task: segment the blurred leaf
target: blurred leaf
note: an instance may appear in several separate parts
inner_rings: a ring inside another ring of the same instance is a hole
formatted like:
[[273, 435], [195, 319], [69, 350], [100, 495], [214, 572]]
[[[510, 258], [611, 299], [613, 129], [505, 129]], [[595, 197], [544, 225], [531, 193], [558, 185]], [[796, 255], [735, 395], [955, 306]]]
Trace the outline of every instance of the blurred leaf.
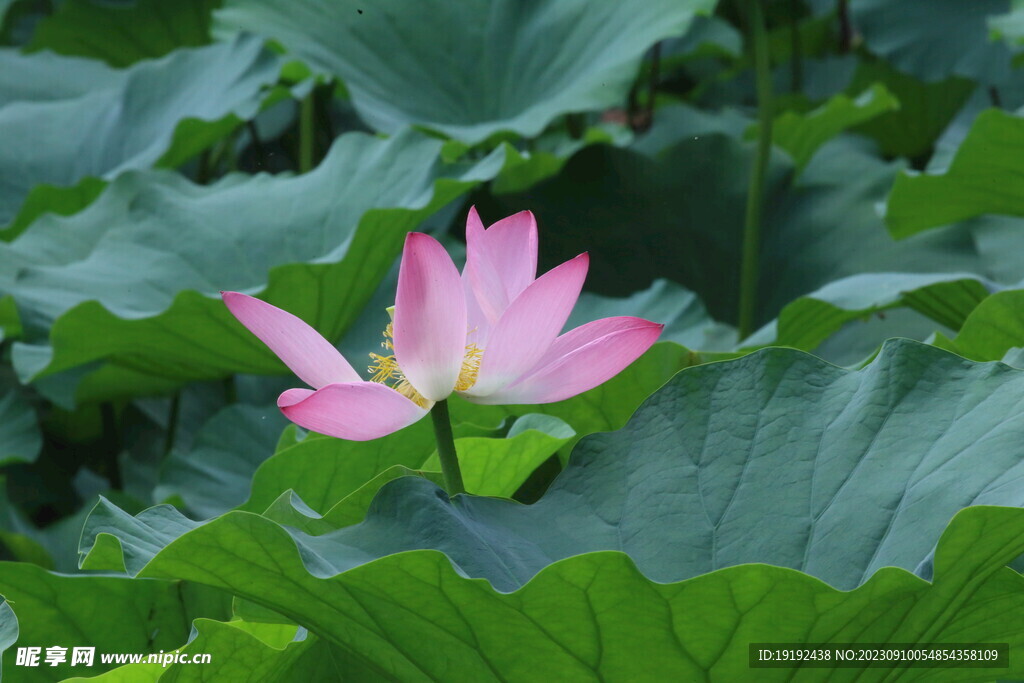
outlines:
[[981, 302], [967, 318], [959, 333], [947, 348], [973, 360], [986, 361], [1001, 360], [1011, 350], [1018, 347], [1024, 347], [1024, 290], [1016, 289], [996, 293]]
[[856, 275], [834, 281], [811, 293], [796, 299], [784, 307], [771, 330], [763, 330], [745, 341], [745, 345], [764, 344], [784, 345], [811, 351], [849, 322], [898, 307], [906, 307], [919, 312], [939, 324], [954, 330], [959, 329], [970, 314], [999, 286], [983, 278], [966, 274], [934, 274], [877, 273]]
[[629, 148], [653, 158], [660, 156], [687, 139], [696, 140], [703, 136], [719, 134], [740, 138], [751, 125], [751, 119], [737, 110], [729, 108], [712, 111], [697, 108], [687, 104], [680, 103], [663, 106], [656, 110], [651, 128], [635, 139]]
[[1024, 178], [1020, 175], [1024, 166], [1024, 119], [1008, 113], [993, 109], [981, 112], [946, 172], [937, 175], [901, 173], [897, 176], [886, 206], [886, 224], [894, 237], [903, 238], [936, 226], [945, 225], [983, 214], [998, 214], [1024, 216]]
[[709, 57], [731, 59], [738, 59], [742, 54], [742, 36], [739, 30], [727, 21], [714, 15], [695, 17], [689, 30], [681, 36], [665, 39], [662, 44], [661, 51], [662, 66], [668, 70], [688, 60]]
[[100, 59], [115, 67], [126, 67], [140, 60], [161, 57], [179, 48], [204, 45], [210, 42], [211, 12], [222, 0], [176, 0], [172, 3], [161, 0], [137, 0], [129, 4], [102, 4], [89, 0], [66, 0], [57, 6], [55, 11], [38, 24], [26, 51], [51, 50], [59, 54]]
[[197, 433], [192, 448], [186, 451], [175, 450], [163, 464], [159, 485], [153, 495], [159, 501], [174, 495], [180, 496], [190, 511], [201, 517], [212, 517], [245, 502], [253, 473], [273, 452], [275, 443], [287, 422], [276, 406], [254, 406], [234, 404], [219, 411], [209, 419]]
[[669, 280], [659, 279], [653, 282], [649, 288], [624, 298], [607, 297], [587, 292], [582, 293], [564, 327], [565, 331], [599, 318], [619, 316], [635, 316], [663, 324], [665, 328], [659, 337], [659, 341], [672, 341], [689, 348], [704, 351], [731, 351], [736, 342], [736, 333], [732, 327], [715, 322], [708, 314], [702, 302], [694, 293]]
[[[476, 202], [486, 222], [528, 205], [538, 216], [541, 229], [541, 267], [542, 271], [585, 251], [591, 254], [587, 289], [603, 295], [624, 295], [647, 287], [655, 278], [668, 278], [697, 293], [715, 320], [733, 323], [737, 314], [741, 238], [752, 149], [729, 135], [694, 133], [651, 159], [630, 151], [599, 146], [586, 148], [573, 156], [559, 175], [522, 194], [482, 197]], [[836, 279], [864, 272], [968, 272], [990, 277], [995, 266], [980, 256], [970, 235], [962, 231], [921, 235], [916, 242], [892, 242], [875, 208], [889, 190], [899, 165], [882, 162], [850, 140], [839, 138], [821, 147], [793, 185], [789, 181], [793, 168], [778, 156], [773, 157], [767, 191], [773, 200], [766, 205], [762, 241], [759, 325], [773, 319], [785, 304]]]
[[1011, 52], [1018, 53], [1024, 41], [1024, 7], [1016, 2], [1009, 13], [988, 17], [988, 26], [992, 40], [1004, 40]]
[[967, 101], [976, 86], [968, 80], [954, 76], [935, 83], [926, 83], [893, 69], [890, 65], [880, 61], [860, 61], [846, 92], [851, 96], [877, 84], [884, 86], [899, 102], [899, 109], [879, 115], [853, 129], [874, 139], [885, 155], [915, 158], [928, 154], [939, 137]]
[[491, 184], [491, 190], [497, 194], [520, 192], [559, 172], [570, 156], [587, 145], [598, 144], [611, 144], [620, 146], [629, 142], [633, 137], [628, 128], [606, 124], [588, 128], [578, 139], [573, 137], [564, 131], [550, 131], [543, 134], [529, 145], [529, 149], [525, 151], [516, 150], [510, 145], [506, 146], [507, 161], [506, 166]]
[[[166, 392], [186, 381], [221, 378], [232, 373], [283, 373], [286, 369], [274, 355], [230, 316], [216, 294], [220, 289], [259, 292], [269, 301], [305, 319], [332, 340], [337, 339], [354, 320], [399, 251], [406, 231], [477, 183], [495, 176], [502, 164], [501, 151], [474, 165], [444, 165], [437, 160], [441, 142], [410, 131], [386, 140], [358, 134], [343, 135], [317, 169], [300, 177], [266, 176], [229, 176], [212, 186], [197, 186], [167, 172], [129, 173], [116, 180], [88, 210], [67, 218], [45, 215], [14, 242], [0, 245], [0, 288], [15, 296], [25, 330], [25, 342], [14, 345], [13, 364], [25, 382], [80, 368], [90, 370], [80, 384], [61, 380], [81, 400]], [[77, 240], [65, 239], [72, 230]]]
[[506, 129], [528, 138], [536, 136], [555, 118], [567, 113], [600, 110], [623, 102], [644, 51], [661, 39], [684, 34], [697, 13], [711, 13], [717, 0], [629, 0], [597, 4], [581, 0], [541, 0], [525, 4], [515, 0], [457, 5], [443, 0], [389, 0], [372, 4], [355, 0], [296, 0], [286, 5], [270, 0], [228, 0], [216, 16], [215, 32], [253, 31], [277, 40], [313, 68], [344, 80], [358, 113], [375, 129], [390, 133], [407, 124], [427, 127], [472, 144]]
[[988, 17], [1007, 12], [1010, 8], [1010, 0], [931, 0], [927, 2], [892, 2], [888, 0], [858, 0], [850, 4], [851, 19], [870, 50], [883, 57], [898, 69], [926, 81], [939, 81], [955, 74], [988, 84], [1007, 80], [1011, 77], [1010, 54], [1005, 45], [991, 41], [988, 26]]
[[[799, 171], [803, 169], [820, 146], [845, 130], [888, 111], [899, 109], [899, 102], [879, 83], [852, 99], [844, 94], [838, 94], [819, 107], [805, 114], [788, 111], [776, 117], [772, 129], [772, 143], [788, 152]], [[756, 138], [758, 127], [754, 123], [745, 135], [749, 139]]]
[[16, 216], [6, 229], [0, 231], [0, 239], [8, 241], [12, 240], [22, 233], [25, 229], [41, 216], [48, 213], [64, 216], [75, 214], [93, 202], [107, 186], [107, 182], [94, 177], [85, 177], [75, 185], [64, 187], [43, 184], [34, 186], [30, 191]]
[[[90, 175], [110, 179], [128, 169], [148, 168], [166, 157], [175, 164], [185, 160], [171, 149], [176, 128], [185, 118], [207, 122], [204, 126], [194, 127], [188, 150], [195, 151], [216, 141], [259, 109], [263, 88], [277, 80], [279, 59], [263, 50], [258, 39], [243, 36], [233, 42], [177, 51], [163, 60], [141, 63], [125, 70], [114, 70], [92, 62], [45, 53], [25, 55], [9, 50], [0, 52], [0, 72], [16, 73], [21, 84], [0, 94], [0, 126], [5, 132], [5, 143], [0, 150], [0, 226], [10, 224], [35, 185], [71, 186]], [[0, 76], [0, 85], [10, 80]]]
[[4, 391], [0, 389], [0, 466], [16, 462], [34, 462], [42, 448], [42, 439], [37, 422], [36, 413], [20, 393], [13, 387]]

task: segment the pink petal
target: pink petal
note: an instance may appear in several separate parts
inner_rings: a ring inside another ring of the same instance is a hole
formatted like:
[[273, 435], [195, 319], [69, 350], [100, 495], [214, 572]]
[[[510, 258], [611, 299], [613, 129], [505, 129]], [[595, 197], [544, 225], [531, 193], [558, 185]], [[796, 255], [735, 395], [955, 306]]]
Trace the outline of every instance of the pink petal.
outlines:
[[476, 383], [466, 394], [472, 396], [484, 396], [493, 393], [517, 380], [546, 355], [565, 323], [580, 293], [588, 269], [589, 259], [588, 254], [582, 254], [546, 273], [531, 284], [514, 300], [491, 331], [483, 356]]
[[480, 307], [477, 301], [468, 277], [468, 271], [464, 270], [461, 278], [467, 310], [467, 344], [476, 343], [480, 348], [484, 348], [490, 331], [491, 323]]
[[354, 441], [366, 441], [387, 435], [417, 421], [427, 414], [428, 410], [420, 407], [412, 401], [385, 385], [372, 382], [354, 382], [328, 385], [314, 392], [302, 389], [292, 389], [285, 392], [278, 398], [278, 405], [288, 419], [305, 428], [323, 434]]
[[582, 325], [559, 337], [550, 348], [550, 353], [521, 379], [504, 389], [479, 399], [470, 397], [474, 402], [492, 404], [538, 404], [564, 400], [595, 387], [614, 377], [645, 352], [656, 341], [664, 326], [643, 319], [631, 317], [616, 317], [603, 319]]
[[301, 379], [309, 385], [318, 388], [332, 383], [360, 381], [359, 375], [335, 348], [309, 325], [294, 315], [255, 298], [235, 292], [221, 292], [223, 300], [229, 310], [245, 327], [262, 341]]
[[393, 324], [393, 338], [395, 357], [404, 375], [420, 394], [431, 400], [443, 400], [452, 392], [461, 370], [467, 335], [467, 313], [462, 283], [457, 269], [442, 245], [431, 237], [421, 233], [410, 233], [406, 239], [399, 275]]
[[294, 405], [304, 400], [316, 392], [312, 390], [303, 388], [295, 388], [284, 391], [279, 397], [277, 401], [277, 406], [281, 409]]
[[484, 230], [475, 209], [471, 207], [467, 220], [467, 253], [466, 270], [476, 298], [484, 314], [493, 325], [515, 298], [533, 282], [536, 276], [538, 242], [536, 220], [531, 212], [523, 211], [501, 220]]

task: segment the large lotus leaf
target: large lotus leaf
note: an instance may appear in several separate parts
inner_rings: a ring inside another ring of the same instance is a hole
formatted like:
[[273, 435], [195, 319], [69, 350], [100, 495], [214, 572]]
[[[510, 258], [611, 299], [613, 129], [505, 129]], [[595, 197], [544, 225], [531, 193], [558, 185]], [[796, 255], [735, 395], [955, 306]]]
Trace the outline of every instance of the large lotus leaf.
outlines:
[[386, 140], [355, 133], [341, 137], [317, 169], [300, 177], [265, 176], [229, 176], [213, 186], [197, 186], [171, 173], [143, 172], [122, 175], [86, 210], [69, 217], [44, 216], [12, 243], [0, 246], [0, 289], [14, 296], [27, 337], [13, 349], [14, 365], [25, 382], [77, 368], [91, 372], [78, 386], [78, 399], [168, 390], [182, 381], [219, 378], [234, 372], [279, 373], [286, 370], [270, 351], [231, 317], [217, 295], [219, 289], [258, 291], [269, 301], [300, 316], [331, 339], [337, 339], [353, 321], [400, 250], [404, 234], [443, 205], [501, 168], [500, 151], [475, 164], [443, 164], [438, 157], [442, 142], [409, 131]]
[[[517, 208], [528, 205], [539, 215], [544, 237], [542, 268], [548, 268], [585, 250], [592, 254], [588, 288], [598, 293], [620, 295], [646, 287], [654, 278], [667, 277], [696, 292], [715, 319], [732, 323], [736, 318], [743, 216], [752, 149], [726, 134], [690, 136], [652, 159], [624, 149], [589, 147], [572, 157], [560, 175], [521, 194], [480, 199], [479, 205], [485, 217], [506, 215]], [[759, 322], [763, 324], [775, 317], [785, 304], [838, 278], [864, 272], [968, 272], [990, 277], [990, 266], [982, 261], [969, 234], [961, 230], [918, 236], [927, 240], [894, 244], [877, 214], [876, 204], [885, 197], [899, 164], [886, 163], [847, 140], [837, 138], [819, 149], [793, 186], [785, 182], [790, 166], [778, 158], [769, 176], [768, 191], [774, 199], [766, 206], [759, 293]]]
[[860, 0], [850, 3], [851, 19], [870, 50], [883, 57], [897, 68], [927, 81], [941, 80], [954, 73], [985, 83], [998, 83], [1009, 79], [1011, 54], [1005, 45], [991, 40], [987, 23], [990, 16], [1009, 12], [1011, 0], [974, 0], [967, 2], [956, 0], [933, 0], [927, 3], [911, 2], [891, 2], [887, 0]]
[[[411, 476], [383, 486], [363, 523], [314, 536], [292, 531], [311, 572], [327, 577], [385, 555], [420, 548], [441, 549], [465, 575], [486, 578], [501, 590], [515, 590], [552, 561], [598, 549], [628, 552], [643, 573], [656, 581], [674, 581], [740, 563], [761, 562], [801, 569], [839, 588], [857, 587], [880, 567], [894, 566], [929, 574], [929, 556], [946, 522], [967, 504], [1022, 504], [1024, 373], [1004, 365], [974, 363], [934, 347], [901, 340], [888, 343], [868, 367], [850, 372], [798, 351], [771, 348], [730, 362], [708, 364], [681, 372], [646, 402], [622, 430], [587, 436], [575, 448], [571, 462], [538, 503], [525, 506], [497, 499], [463, 496], [450, 501], [433, 483]], [[83, 552], [96, 547], [85, 568], [123, 567], [135, 574], [173, 539], [203, 527], [168, 506], [153, 507], [135, 518], [102, 501], [83, 531]], [[119, 541], [124, 550], [123, 566], [113, 549]]]
[[[30, 564], [5, 562], [0, 565], [0, 591], [8, 600], [18, 618], [18, 645], [46, 648], [52, 646], [68, 647], [69, 661], [72, 647], [96, 647], [93, 673], [114, 666], [101, 664], [99, 653], [171, 651], [185, 642], [189, 634], [191, 620], [196, 617], [225, 618], [230, 614], [230, 600], [222, 593], [204, 586], [174, 581], [137, 581], [116, 577], [90, 576], [69, 576], [52, 573]], [[57, 681], [83, 671], [82, 667], [72, 667], [67, 663], [54, 667], [46, 665], [35, 667], [15, 666], [16, 647], [4, 651], [3, 664], [13, 680], [29, 682]]]
[[[777, 320], [748, 340], [744, 344], [772, 344], [790, 346], [808, 351], [813, 350], [846, 324], [898, 307], [907, 307], [950, 329], [957, 330], [980, 303], [1000, 287], [996, 283], [968, 274], [933, 274], [878, 273], [856, 275], [835, 281], [786, 305]], [[884, 340], [877, 339], [876, 346]]]
[[[110, 178], [128, 169], [148, 168], [161, 161], [169, 165], [180, 163], [233, 128], [239, 119], [254, 116], [260, 105], [264, 88], [278, 79], [279, 59], [263, 49], [259, 39], [243, 35], [230, 43], [177, 51], [163, 59], [141, 63], [123, 71], [83, 60], [50, 54], [24, 55], [11, 50], [0, 52], [0, 72], [7, 72], [25, 82], [0, 100], [0, 126], [5, 132], [0, 157], [0, 226], [10, 223], [33, 186], [45, 184], [60, 186], [73, 185], [87, 176]], [[195, 132], [169, 156], [178, 124], [187, 118], [220, 123], [199, 135]]]
[[68, 0], [58, 5], [54, 13], [40, 21], [27, 48], [31, 51], [47, 49], [60, 54], [102, 59], [113, 67], [125, 67], [139, 60], [160, 57], [182, 47], [205, 45], [210, 42], [211, 11], [220, 4], [220, 0], [179, 0], [169, 3], [158, 0], [138, 0], [130, 4], [106, 5], [87, 0]]
[[[844, 593], [794, 570], [756, 564], [726, 568], [675, 584], [653, 583], [626, 556], [616, 553], [590, 553], [551, 564], [517, 591], [504, 595], [486, 582], [462, 578], [443, 555], [427, 551], [391, 555], [327, 579], [309, 573], [289, 534], [268, 520], [247, 513], [232, 513], [183, 536], [161, 550], [139, 576], [193, 577], [285, 614], [336, 645], [377, 680], [450, 680], [453, 669], [465, 680], [534, 681], [539, 675], [556, 680], [749, 680], [748, 647], [749, 642], [903, 643], [910, 642], [1008, 642], [1012, 651], [1024, 644], [1024, 580], [1005, 565], [1024, 551], [1024, 515], [1019, 509], [978, 507], [960, 513], [945, 531], [937, 549], [934, 583], [929, 583], [899, 568], [884, 567], [857, 589]], [[990, 681], [991, 669], [906, 669], [904, 680]], [[880, 680], [892, 670], [874, 676], [863, 670], [804, 669], [800, 680]], [[793, 669], [759, 669], [757, 680], [791, 680]], [[1024, 667], [1012, 657], [1002, 676], [1024, 675]], [[283, 670], [273, 681], [296, 680]]]
[[929, 228], [952, 223], [983, 214], [1000, 214], [1024, 217], [1024, 181], [1021, 174], [1024, 143], [1024, 119], [1003, 111], [992, 109], [983, 112], [978, 116], [947, 170], [939, 175], [898, 173], [887, 203], [885, 219], [891, 233], [898, 238], [909, 236]]
[[245, 29], [277, 40], [315, 69], [342, 78], [359, 113], [372, 127], [389, 133], [407, 124], [424, 125], [473, 144], [503, 130], [529, 137], [537, 135], [556, 117], [567, 113], [597, 110], [623, 103], [644, 51], [661, 39], [684, 34], [696, 13], [709, 13], [716, 0], [623, 0], [619, 2], [592, 3], [585, 0], [506, 0], [453, 3], [443, 0], [391, 0], [369, 3], [352, 0], [297, 0], [284, 4], [270, 0], [228, 0], [214, 18], [218, 28], [227, 33]]
[[196, 636], [189, 643], [175, 650], [187, 655], [198, 654], [211, 654], [211, 661], [202, 665], [143, 663], [122, 666], [95, 677], [66, 679], [65, 683], [149, 683], [158, 681], [182, 683], [193, 681], [259, 681], [263, 683], [295, 681], [370, 680], [374, 672], [362, 667], [343, 650], [310, 634], [296, 639], [296, 626], [246, 623], [242, 621], [222, 622], [198, 618], [193, 624]]

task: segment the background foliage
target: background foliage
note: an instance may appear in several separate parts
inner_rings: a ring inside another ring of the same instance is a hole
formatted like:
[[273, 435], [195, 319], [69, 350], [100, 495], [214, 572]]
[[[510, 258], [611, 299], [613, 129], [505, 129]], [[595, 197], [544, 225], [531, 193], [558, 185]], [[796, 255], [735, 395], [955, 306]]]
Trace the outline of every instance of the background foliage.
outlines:
[[[749, 642], [1006, 642], [1024, 648], [1024, 579], [1012, 568], [1024, 550], [1024, 127], [1021, 71], [1024, 9], [1010, 0], [765, 0], [477, 0], [455, 3], [438, 0], [0, 0], [0, 596], [0, 650], [10, 680], [482, 680], [744, 680]], [[469, 494], [449, 501], [425, 421], [372, 443], [342, 442], [289, 427], [273, 402], [293, 382], [284, 366], [225, 311], [219, 290], [252, 293], [309, 321], [358, 366], [377, 345], [394, 297], [398, 254], [407, 231], [429, 231], [464, 259], [463, 223], [472, 203], [488, 223], [525, 208], [539, 217], [541, 271], [589, 250], [591, 273], [570, 325], [624, 313], [667, 323], [661, 342], [610, 383], [563, 402], [538, 406], [480, 406], [453, 399], [455, 434]], [[15, 666], [16, 646], [95, 646], [98, 652], [209, 652], [211, 665]], [[800, 680], [993, 680], [986, 669], [801, 669]], [[759, 680], [789, 679], [793, 670], [760, 669]], [[1024, 664], [1014, 656], [1003, 677], [1024, 677]]]

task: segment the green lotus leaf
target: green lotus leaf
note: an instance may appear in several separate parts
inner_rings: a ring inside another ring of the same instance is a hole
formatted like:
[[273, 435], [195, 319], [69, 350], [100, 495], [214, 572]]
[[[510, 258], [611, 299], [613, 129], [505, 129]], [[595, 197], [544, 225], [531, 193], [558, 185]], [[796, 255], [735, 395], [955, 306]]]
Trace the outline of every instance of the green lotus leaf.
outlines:
[[199, 429], [191, 446], [187, 451], [173, 450], [161, 467], [160, 483], [154, 493], [156, 500], [164, 500], [171, 496], [178, 495], [189, 510], [202, 517], [210, 517], [237, 506], [245, 500], [248, 493], [252, 476], [256, 469], [274, 450], [274, 445], [287, 422], [276, 406], [257, 406], [233, 404], [217, 412]]
[[581, 0], [544, 0], [523, 4], [515, 0], [453, 4], [442, 0], [389, 0], [370, 4], [353, 0], [297, 0], [286, 5], [269, 0], [229, 0], [215, 15], [216, 27], [226, 34], [245, 29], [275, 39], [314, 69], [342, 79], [360, 116], [375, 129], [390, 133], [408, 124], [428, 127], [472, 145], [504, 130], [528, 137], [537, 136], [554, 118], [567, 113], [599, 110], [623, 103], [643, 53], [660, 39], [684, 34], [697, 13], [710, 14], [716, 0], [633, 0], [596, 4]]
[[29, 52], [47, 49], [60, 54], [100, 59], [115, 67], [124, 67], [144, 59], [161, 57], [179, 48], [204, 45], [210, 42], [211, 11], [220, 4], [220, 0], [180, 0], [170, 3], [153, 0], [137, 0], [132, 4], [104, 5], [85, 0], [69, 0], [60, 4], [54, 13], [40, 21], [28, 46]]
[[[97, 62], [45, 53], [27, 55], [11, 50], [0, 51], [0, 79], [0, 127], [6, 132], [0, 158], [0, 227], [11, 222], [35, 185], [70, 186], [90, 176], [110, 179], [129, 169], [149, 168], [157, 164], [175, 166], [202, 150], [258, 111], [264, 95], [263, 89], [276, 81], [280, 66], [278, 58], [264, 50], [258, 38], [243, 35], [232, 42], [178, 51], [160, 60], [140, 63], [126, 70], [115, 70]], [[175, 130], [187, 118], [211, 123], [191, 130], [190, 138], [175, 146]]]
[[308, 633], [301, 637], [296, 634], [296, 627], [270, 624], [255, 624], [241, 621], [221, 622], [198, 618], [193, 624], [197, 636], [187, 644], [175, 650], [187, 655], [211, 654], [210, 662], [199, 666], [192, 664], [129, 664], [95, 677], [66, 679], [65, 683], [82, 683], [89, 681], [100, 683], [148, 683], [158, 681], [238, 680], [285, 681], [301, 678], [312, 681], [363, 679], [374, 672], [362, 669], [357, 661], [351, 660], [343, 650]]
[[854, 127], [853, 132], [866, 135], [876, 142], [881, 153], [888, 156], [919, 160], [928, 157], [941, 137], [956, 118], [970, 102], [971, 95], [976, 91], [976, 84], [965, 78], [953, 76], [938, 82], [928, 83], [896, 70], [885, 61], [860, 61], [846, 90], [848, 95], [853, 95], [872, 85], [881, 84], [901, 103], [897, 110], [882, 113]]
[[[331, 576], [383, 555], [424, 547], [442, 550], [466, 575], [486, 578], [501, 590], [514, 590], [552, 561], [586, 552], [617, 549], [629, 554], [646, 576], [659, 581], [679, 580], [727, 566], [759, 561], [799, 569], [842, 589], [857, 587], [882, 566], [894, 566], [929, 574], [929, 555], [948, 520], [967, 504], [1020, 505], [1024, 490], [1017, 484], [1023, 424], [1017, 418], [1024, 373], [1005, 366], [974, 363], [931, 346], [900, 339], [886, 344], [876, 359], [862, 370], [851, 372], [792, 349], [768, 349], [728, 362], [708, 364], [682, 371], [643, 404], [622, 430], [587, 436], [576, 447], [569, 465], [538, 502], [528, 507], [497, 499], [462, 495], [451, 501], [429, 481], [409, 476], [384, 485], [361, 524], [313, 536], [292, 532], [314, 575]], [[171, 539], [201, 527], [166, 505], [132, 516], [103, 501], [87, 522], [82, 538], [87, 567], [100, 568], [94, 545], [104, 553], [103, 569], [119, 565], [136, 574]]]
[[[697, 293], [714, 319], [732, 324], [737, 316], [742, 227], [752, 149], [729, 134], [692, 134], [652, 158], [624, 149], [597, 146], [585, 148], [572, 157], [558, 176], [537, 185], [527, 193], [482, 198], [477, 204], [485, 221], [528, 205], [541, 217], [544, 234], [541, 269], [549, 268], [586, 250], [591, 256], [588, 287], [597, 294], [622, 296], [645, 288], [656, 278], [666, 277]], [[887, 234], [875, 207], [888, 193], [900, 164], [883, 162], [851, 140], [840, 138], [823, 145], [793, 183], [791, 166], [777, 154], [769, 170], [766, 191], [773, 199], [766, 207], [761, 253], [758, 324], [768, 323], [788, 303], [839, 278], [867, 272], [964, 272], [992, 278], [999, 262], [1013, 258], [1005, 248], [994, 254], [982, 254], [966, 230], [921, 235], [919, 241], [896, 243]]]
[[[776, 117], [772, 127], [772, 142], [790, 155], [798, 170], [803, 168], [821, 145], [847, 129], [876, 117], [885, 112], [898, 109], [900, 103], [882, 84], [876, 84], [853, 98], [841, 93], [836, 95], [817, 108], [804, 114], [788, 111]], [[747, 138], [756, 138], [757, 124], [748, 129]]]
[[899, 69], [927, 81], [937, 81], [953, 74], [967, 77], [987, 84], [1004, 82], [1010, 79], [1010, 53], [1005, 45], [991, 40], [988, 24], [989, 17], [1009, 12], [1011, 0], [978, 0], [966, 3], [955, 0], [937, 0], [927, 3], [892, 3], [885, 0], [861, 0], [850, 5], [851, 18], [869, 50], [882, 57]]
[[[228, 618], [231, 602], [225, 594], [202, 585], [173, 581], [140, 581], [108, 576], [71, 576], [52, 573], [31, 564], [0, 562], [0, 591], [6, 597], [9, 610], [0, 609], [0, 633], [5, 641], [10, 639], [12, 629], [3, 612], [16, 614], [15, 630], [18, 646], [42, 647], [41, 663], [45, 655], [45, 648], [52, 646], [66, 647], [69, 661], [57, 666], [42, 665], [37, 667], [15, 666], [16, 647], [8, 647], [3, 654], [3, 666], [12, 680], [30, 682], [56, 681], [85, 672], [98, 673], [113, 666], [101, 664], [100, 653], [155, 653], [161, 650], [172, 651], [186, 641], [194, 617]], [[70, 667], [71, 649], [77, 647], [96, 647], [93, 668]]]
[[1014, 289], [996, 293], [981, 302], [968, 316], [956, 337], [945, 347], [973, 360], [984, 361], [1003, 360], [1010, 351], [1024, 346], [1024, 317], [1021, 312], [1024, 311], [1024, 290]]
[[[680, 583], [657, 583], [644, 576], [626, 555], [609, 552], [584, 554], [549, 565], [524, 586], [509, 594], [495, 590], [488, 582], [461, 577], [441, 553], [421, 551], [388, 556], [327, 579], [309, 575], [289, 536], [266, 518], [234, 512], [180, 538], [153, 559], [143, 576], [193, 576], [289, 616], [341, 649], [346, 672], [383, 680], [449, 680], [453, 666], [468, 680], [533, 681], [539, 674], [561, 680], [634, 680], [638, 678], [734, 680], [749, 679], [748, 644], [752, 642], [889, 643], [958, 642], [1008, 642], [1012, 651], [1024, 644], [1024, 579], [1005, 565], [1024, 550], [1024, 516], [1018, 508], [977, 507], [958, 514], [939, 542], [932, 584], [899, 568], [883, 567], [855, 591], [841, 592], [801, 572], [758, 563], [717, 570]], [[990, 681], [991, 669], [906, 669], [928, 681]], [[868, 670], [802, 669], [801, 680], [835, 680], [842, 671], [865, 680], [882, 680]], [[759, 669], [758, 680], [791, 680], [793, 669]], [[1011, 657], [1009, 669], [999, 669], [999, 676], [1021, 676], [1024, 666]], [[293, 672], [285, 668], [263, 681], [294, 681]]]
[[34, 462], [42, 447], [42, 440], [35, 412], [22, 395], [15, 388], [9, 388], [0, 395], [0, 465], [18, 461]]
[[1018, 217], [1024, 216], [1024, 183], [1020, 178], [1020, 156], [1024, 151], [1024, 119], [1003, 111], [992, 109], [983, 112], [977, 117], [968, 134], [961, 144], [947, 170], [940, 174], [917, 174], [901, 173], [897, 175], [886, 206], [885, 218], [887, 226], [894, 237], [903, 238], [936, 226], [946, 225], [984, 214], [999, 214]]
[[[811, 351], [848, 323], [900, 307], [908, 308], [949, 329], [957, 330], [981, 303], [1001, 286], [984, 278], [964, 273], [939, 274], [872, 273], [852, 276], [835, 281], [786, 305], [769, 329], [761, 331], [744, 343], [784, 345]], [[883, 339], [877, 339], [873, 343], [876, 347]]]
[[[432, 482], [405, 476], [382, 487], [362, 523], [333, 530], [279, 523], [249, 512], [233, 512], [209, 522], [190, 522], [166, 505], [132, 517], [106, 502], [97, 507], [84, 532], [85, 567], [127, 570], [132, 575], [203, 581], [281, 614], [386, 671], [434, 671], [441, 661], [492, 662], [501, 678], [517, 678], [515, 666], [485, 645], [496, 629], [525, 628], [516, 642], [530, 642], [534, 666], [557, 672], [616, 672], [611, 663], [636, 649], [597, 658], [593, 634], [639, 628], [646, 639], [681, 638], [684, 646], [663, 649], [665, 659], [647, 663], [652, 671], [693, 672], [692, 666], [735, 672], [746, 665], [746, 643], [760, 640], [867, 642], [999, 641], [1009, 633], [1003, 622], [1024, 598], [1024, 581], [1005, 566], [1024, 551], [1024, 491], [1019, 484], [1023, 372], [998, 364], [974, 363], [936, 348], [903, 340], [888, 343], [872, 363], [859, 371], [844, 370], [798, 351], [770, 348], [733, 361], [703, 365], [681, 372], [646, 402], [622, 430], [583, 438], [569, 465], [538, 503], [528, 506], [462, 494], [450, 500]], [[666, 630], [664, 617], [649, 614], [663, 597], [641, 610], [636, 600], [663, 590], [693, 600], [672, 610], [702, 629]], [[291, 521], [317, 512], [292, 502]], [[617, 638], [600, 641], [618, 653]], [[785, 603], [787, 616], [781, 627], [777, 612]], [[544, 603], [544, 617], [528, 608]], [[402, 552], [431, 548], [445, 553]]]

